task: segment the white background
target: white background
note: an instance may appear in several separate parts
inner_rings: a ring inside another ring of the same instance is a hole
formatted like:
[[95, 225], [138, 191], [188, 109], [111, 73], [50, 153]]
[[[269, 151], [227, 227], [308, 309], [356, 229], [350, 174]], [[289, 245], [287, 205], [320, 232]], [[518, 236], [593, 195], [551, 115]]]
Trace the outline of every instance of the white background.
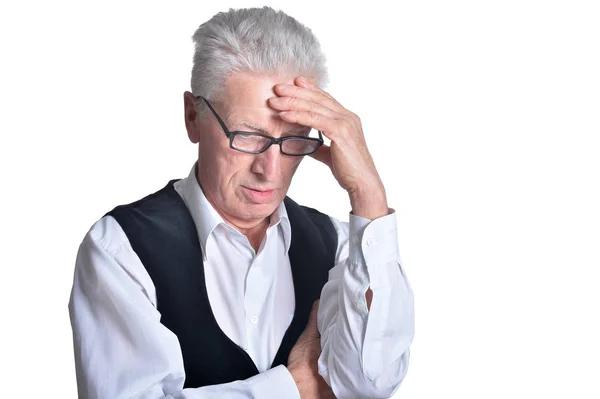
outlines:
[[[416, 331], [409, 372], [396, 398], [599, 398], [600, 365], [600, 178], [600, 12], [596, 1], [425, 1], [344, 3], [302, 0], [269, 2], [314, 29], [328, 57], [331, 80], [328, 90], [349, 109], [361, 115], [369, 146], [388, 190], [389, 205], [396, 209], [402, 258], [416, 299]], [[0, 7], [0, 112], [1, 212], [0, 337], [1, 389], [4, 397], [76, 397], [75, 375], [67, 305], [77, 247], [91, 224], [116, 205], [130, 202], [162, 187], [169, 179], [187, 176], [197, 150], [189, 143], [184, 129], [182, 94], [189, 86], [193, 47], [190, 37], [198, 25], [228, 7], [264, 5], [247, 1], [142, 1], [6, 1]], [[347, 220], [348, 199], [324, 166], [308, 158], [297, 173], [289, 194], [298, 201]]]

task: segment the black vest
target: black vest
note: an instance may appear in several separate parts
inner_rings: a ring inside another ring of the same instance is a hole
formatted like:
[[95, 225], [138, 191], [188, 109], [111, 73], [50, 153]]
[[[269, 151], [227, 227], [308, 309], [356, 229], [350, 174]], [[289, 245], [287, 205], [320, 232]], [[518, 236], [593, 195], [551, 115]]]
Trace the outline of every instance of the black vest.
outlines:
[[[258, 374], [258, 369], [247, 353], [227, 337], [218, 325], [210, 307], [206, 288], [201, 248], [196, 228], [190, 213], [180, 196], [173, 187], [174, 179], [159, 191], [131, 204], [118, 206], [107, 214], [115, 218], [126, 234], [133, 248], [148, 272], [156, 288], [157, 308], [161, 315], [161, 322], [177, 336], [182, 350], [186, 378], [184, 387], [198, 387], [242, 380]], [[329, 217], [313, 209], [300, 206], [286, 196], [284, 201], [290, 222], [292, 233], [289, 254], [295, 292], [295, 314], [271, 366], [286, 365], [290, 351], [307, 324], [312, 304], [320, 295], [322, 289], [328, 278], [328, 270], [334, 266], [337, 244], [337, 235]]]

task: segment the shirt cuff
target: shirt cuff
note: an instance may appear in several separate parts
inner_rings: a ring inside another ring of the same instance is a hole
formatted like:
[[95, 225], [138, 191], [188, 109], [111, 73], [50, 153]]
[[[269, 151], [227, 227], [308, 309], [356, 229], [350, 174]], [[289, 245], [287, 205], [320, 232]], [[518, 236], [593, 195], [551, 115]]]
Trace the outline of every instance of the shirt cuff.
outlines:
[[349, 254], [351, 262], [355, 263], [378, 264], [398, 259], [397, 225], [395, 211], [391, 209], [388, 215], [372, 220], [351, 214], [349, 218], [349, 225], [350, 241], [349, 246], [350, 252]]
[[253, 392], [255, 399], [276, 399], [283, 398], [300, 399], [300, 395], [295, 382], [288, 369], [284, 366], [280, 365], [259, 374], [246, 380], [249, 384]]

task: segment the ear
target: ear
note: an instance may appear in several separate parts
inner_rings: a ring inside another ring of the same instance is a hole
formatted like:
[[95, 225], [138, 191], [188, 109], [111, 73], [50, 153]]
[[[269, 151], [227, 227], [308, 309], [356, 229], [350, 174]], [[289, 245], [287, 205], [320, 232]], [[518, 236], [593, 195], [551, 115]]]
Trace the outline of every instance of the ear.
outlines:
[[184, 94], [184, 115], [186, 128], [189, 138], [192, 143], [199, 143], [199, 132], [197, 120], [198, 114], [195, 97], [191, 92], [187, 91]]

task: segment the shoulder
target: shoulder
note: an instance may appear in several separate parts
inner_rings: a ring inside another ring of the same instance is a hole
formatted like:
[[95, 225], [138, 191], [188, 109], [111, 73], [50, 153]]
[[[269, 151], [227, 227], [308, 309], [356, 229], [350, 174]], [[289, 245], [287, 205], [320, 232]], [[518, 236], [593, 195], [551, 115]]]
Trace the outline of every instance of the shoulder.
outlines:
[[326, 214], [314, 208], [297, 204], [297, 203], [290, 198], [286, 196], [285, 204], [288, 211], [304, 213], [312, 222], [320, 228], [321, 232], [326, 231], [328, 236], [331, 238], [327, 243], [335, 248], [336, 248], [336, 262], [348, 256], [349, 223], [340, 220], [332, 216]]
[[150, 194], [140, 199], [130, 203], [117, 206], [106, 214], [114, 216], [133, 209], [147, 209], [152, 210], [158, 204], [163, 204], [173, 202], [183, 202], [180, 194], [176, 186], [180, 179], [176, 179], [168, 182], [167, 185], [157, 191]]
[[297, 203], [289, 197], [285, 197], [284, 202], [287, 212], [293, 212], [305, 214], [310, 218], [314, 220], [327, 220], [332, 218], [328, 215], [319, 211], [319, 210], [307, 206], [301, 205]]
[[302, 205], [300, 205], [290, 198], [286, 197], [284, 201], [285, 206], [288, 211], [300, 211], [305, 214], [311, 219], [316, 222], [331, 224], [336, 231], [336, 232], [343, 233], [347, 234], [349, 224], [338, 219], [334, 217], [324, 213], [314, 208]]
[[93, 224], [85, 236], [79, 248], [79, 256], [90, 257], [98, 256], [115, 258], [118, 253], [127, 252], [131, 247], [130, 241], [122, 225], [125, 217], [142, 217], [148, 207], [152, 208], [155, 198], [160, 197], [160, 193], [172, 187], [175, 180], [171, 180], [165, 187], [142, 198], [132, 202], [119, 205], [116, 206]]
[[116, 219], [109, 215], [95, 222], [85, 236], [79, 248], [77, 255], [75, 269], [74, 289], [78, 292], [93, 296], [103, 290], [123, 290], [130, 292], [141, 290], [145, 293], [146, 298], [155, 306], [156, 302], [155, 288], [149, 275], [133, 248], [128, 238]]
[[299, 222], [303, 220], [308, 219], [316, 226], [329, 231], [333, 229], [331, 218], [327, 215], [313, 208], [301, 205], [297, 203], [289, 197], [285, 197], [284, 202], [286, 210], [291, 221], [295, 221]]
[[84, 238], [82, 245], [89, 243], [99, 247], [109, 254], [114, 255], [128, 243], [128, 239], [121, 227], [114, 217], [106, 215], [94, 223]]

